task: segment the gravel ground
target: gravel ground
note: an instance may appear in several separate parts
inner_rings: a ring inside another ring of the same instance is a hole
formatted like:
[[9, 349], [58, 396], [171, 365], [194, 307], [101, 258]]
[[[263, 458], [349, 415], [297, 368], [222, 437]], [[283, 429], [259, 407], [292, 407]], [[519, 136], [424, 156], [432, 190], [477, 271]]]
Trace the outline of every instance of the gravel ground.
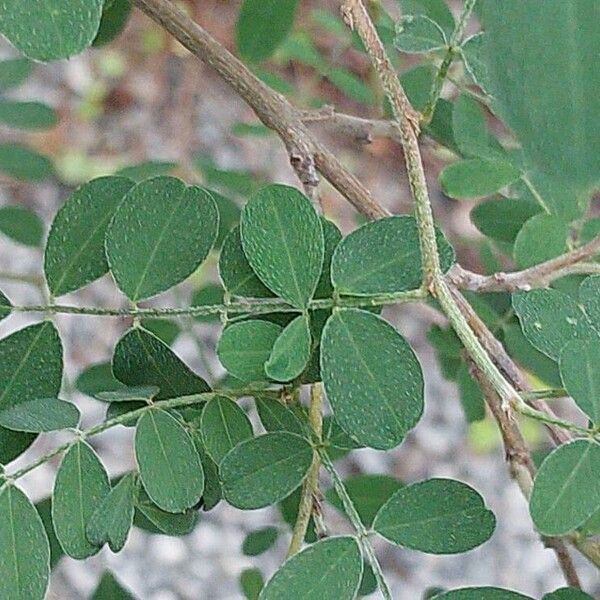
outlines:
[[[31, 136], [32, 142], [58, 157], [63, 173], [78, 173], [87, 160], [94, 175], [143, 158], [186, 160], [191, 150], [206, 151], [223, 168], [243, 168], [261, 172], [273, 181], [294, 183], [284, 152], [272, 136], [253, 140], [232, 137], [231, 126], [250, 117], [247, 107], [207, 70], [185, 57], [134, 58], [125, 79], [106, 76], [106, 55], [88, 55], [38, 69], [34, 78], [14, 96], [44, 99], [60, 109], [64, 123], [49, 134]], [[363, 449], [342, 465], [346, 472], [390, 473], [408, 482], [431, 476], [456, 477], [479, 489], [499, 520], [495, 535], [483, 547], [456, 557], [438, 557], [378, 545], [397, 600], [415, 600], [427, 587], [492, 584], [509, 587], [537, 596], [563, 584], [552, 552], [545, 549], [533, 533], [526, 505], [510, 478], [498, 443], [488, 452], [475, 452], [469, 438], [454, 387], [443, 380], [425, 336], [429, 323], [440, 319], [430, 311], [410, 306], [389, 311], [390, 318], [414, 346], [427, 374], [426, 414], [402, 448], [385, 454]], [[106, 550], [84, 563], [64, 558], [53, 574], [50, 598], [60, 600], [87, 598], [104, 569], [109, 568], [143, 600], [225, 600], [242, 598], [236, 581], [242, 569], [257, 565], [269, 576], [283, 557], [288, 539], [283, 535], [276, 547], [261, 557], [250, 559], [240, 553], [245, 533], [262, 525], [281, 522], [274, 510], [242, 512], [223, 504], [204, 516], [196, 530], [185, 538], [155, 537], [134, 529], [123, 552], [116, 556]], [[67, 351], [67, 378], [70, 382], [85, 366], [110, 357], [113, 345], [128, 324], [120, 321], [60, 316], [57, 320]], [[372, 188], [379, 199], [397, 211], [407, 209], [405, 187], [397, 179], [398, 152], [383, 142], [367, 148], [336, 144], [336, 153]], [[0, 180], [0, 205], [20, 203], [36, 209], [47, 221], [68, 195], [68, 187], [57, 181], [35, 186], [17, 185]], [[104, 434], [94, 443], [112, 474], [132, 467], [131, 432], [120, 428]], [[0, 271], [40, 272], [41, 255], [0, 238]], [[107, 277], [76, 295], [64, 298], [64, 302], [115, 306], [123, 301]], [[24, 481], [27, 490], [35, 499], [46, 496], [51, 487], [56, 464], [42, 467]], [[325, 208], [347, 229], [351, 228], [350, 212], [328, 188], [324, 189]], [[104, 113], [91, 120], [81, 117], [96, 87], [102, 87], [110, 100]], [[465, 208], [452, 211], [440, 200], [437, 210], [450, 230], [465, 232]], [[15, 304], [40, 302], [38, 291], [20, 284], [2, 285]], [[190, 335], [180, 337], [175, 348], [199, 373], [203, 370]], [[75, 395], [89, 425], [102, 417], [99, 404]], [[54, 446], [62, 437], [46, 436], [15, 464], [26, 464], [34, 454]], [[32, 321], [20, 315], [0, 323], [1, 337]], [[346, 532], [347, 524], [330, 509], [331, 531]], [[163, 303], [180, 303], [190, 293], [185, 284], [178, 295], [167, 294]], [[205, 325], [196, 331], [213, 345], [216, 331]], [[582, 576], [592, 586], [593, 571], [578, 559]], [[428, 168], [435, 174], [438, 161], [433, 153], [427, 153]], [[11, 51], [0, 45], [0, 52], [7, 56]], [[3, 138], [15, 135], [0, 131]]]

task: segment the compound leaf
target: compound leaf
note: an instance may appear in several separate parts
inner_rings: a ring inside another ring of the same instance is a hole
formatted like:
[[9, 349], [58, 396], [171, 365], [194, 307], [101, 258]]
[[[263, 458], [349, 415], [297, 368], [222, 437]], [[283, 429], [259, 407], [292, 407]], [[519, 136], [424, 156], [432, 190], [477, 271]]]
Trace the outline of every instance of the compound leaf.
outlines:
[[112, 366], [115, 377], [126, 385], [134, 387], [143, 386], [156, 386], [161, 391], [156, 395], [156, 400], [161, 400], [194, 394], [201, 394], [211, 390], [205, 380], [191, 371], [183, 361], [163, 342], [153, 334], [139, 327], [135, 327], [125, 334], [117, 344], [113, 358]]
[[34, 2], [23, 2], [19, 0], [4, 0], [0, 14], [0, 32], [18, 49], [26, 56], [32, 59], [46, 62], [59, 59], [64, 59], [79, 53], [91, 45], [98, 31], [102, 14], [103, 0], [38, 0]]
[[369, 312], [355, 309], [342, 309], [334, 313], [325, 326], [321, 346], [321, 371], [326, 392], [337, 422], [349, 435], [362, 444], [378, 449], [390, 449], [400, 444], [407, 432], [415, 426], [422, 414], [424, 402], [423, 377], [420, 365], [413, 351], [401, 335], [383, 319]]
[[219, 465], [226, 454], [239, 443], [253, 436], [252, 426], [244, 411], [233, 401], [220, 395], [213, 398], [205, 405], [201, 415], [200, 428], [204, 448], [212, 460]]
[[56, 214], [49, 233], [45, 252], [44, 269], [49, 288], [53, 295], [58, 296], [77, 290], [107, 273], [109, 269], [104, 250], [105, 237], [108, 226], [117, 208], [124, 197], [134, 185], [133, 181], [120, 177], [103, 177], [91, 181], [80, 187], [67, 201]]
[[43, 600], [46, 596], [50, 575], [50, 547], [43, 523], [36, 509], [21, 490], [11, 485], [6, 485], [0, 492], [0, 579], [1, 583], [0, 597], [4, 600]]
[[181, 423], [168, 413], [162, 410], [150, 410], [138, 420], [135, 438], [135, 452], [143, 486], [151, 500], [160, 508], [168, 512], [182, 513], [198, 503], [204, 490], [204, 474], [199, 455], [192, 439]]
[[536, 476], [530, 501], [530, 512], [537, 529], [543, 534], [553, 536], [563, 535], [577, 528], [600, 508], [600, 479], [596, 476], [600, 469], [600, 443], [584, 440], [577, 440], [558, 447], [544, 460]]
[[[334, 286], [339, 293], [351, 295], [370, 295], [405, 291], [418, 288], [422, 281], [421, 251], [419, 243], [418, 230], [414, 217], [404, 216], [392, 216], [368, 223], [353, 232], [339, 243], [333, 256], [331, 271], [331, 275]], [[444, 271], [448, 270], [455, 261], [454, 251], [441, 232], [437, 230], [437, 236], [441, 264]]]
[[24, 207], [18, 206], [5, 206], [0, 209], [0, 232], [15, 241], [24, 245], [33, 247], [37, 247], [41, 245], [44, 233], [44, 227], [40, 218], [32, 211]]
[[310, 467], [313, 457], [313, 451], [308, 441], [295, 434], [284, 432], [273, 432], [240, 443], [224, 457], [220, 465], [220, 471], [224, 496], [231, 505], [246, 510], [260, 508], [279, 502], [300, 486]]
[[65, 553], [76, 559], [84, 559], [97, 553], [100, 549], [100, 545], [90, 543], [86, 534], [86, 529], [94, 512], [110, 491], [110, 485], [107, 473], [93, 449], [86, 442], [76, 442], [68, 451], [63, 458], [56, 477], [52, 505], [52, 518], [56, 535]]
[[313, 296], [320, 278], [324, 260], [324, 239], [321, 222], [309, 199], [296, 189], [288, 186], [280, 185], [270, 185], [253, 194], [243, 209], [241, 223], [241, 237], [244, 251], [252, 268], [267, 287], [295, 307], [306, 308]]
[[259, 600], [279, 600], [284, 597], [288, 600], [353, 600], [357, 595], [363, 571], [363, 562], [357, 541], [351, 537], [332, 537], [313, 544], [288, 560], [283, 565], [268, 582], [259, 596]]
[[88, 540], [96, 546], [101, 546], [107, 543], [112, 551], [117, 553], [125, 546], [134, 518], [136, 489], [135, 474], [129, 473], [120, 480], [105, 497], [94, 512], [87, 525], [86, 531]]
[[265, 365], [265, 372], [272, 380], [283, 382], [291, 381], [300, 375], [306, 367], [311, 354], [311, 335], [309, 319], [306, 315], [300, 315], [286, 326], [274, 343], [270, 356]]
[[228, 372], [243, 381], [262, 381], [266, 380], [265, 363], [269, 358], [276, 341], [283, 330], [281, 326], [270, 322], [257, 319], [232, 324], [224, 330], [217, 346], [217, 353], [221, 362]]
[[397, 491], [379, 511], [373, 523], [374, 530], [393, 543], [432, 554], [452, 554], [465, 552], [482, 544], [490, 538], [495, 528], [496, 520], [493, 513], [485, 507], [483, 499], [475, 490], [461, 482], [449, 479], [431, 479], [404, 487]]
[[194, 272], [206, 258], [215, 243], [218, 231], [219, 217], [215, 203], [208, 191], [198, 187], [186, 187], [184, 183], [176, 178], [162, 176], [143, 181], [131, 189], [120, 204], [107, 230], [106, 243], [106, 254], [111, 271], [120, 289], [134, 302], [154, 296], [178, 284]]
[[74, 404], [55, 398], [43, 398], [41, 399], [27, 400], [16, 405], [0, 410], [0, 426], [15, 431], [34, 433], [39, 433], [77, 427], [80, 419], [80, 412]]

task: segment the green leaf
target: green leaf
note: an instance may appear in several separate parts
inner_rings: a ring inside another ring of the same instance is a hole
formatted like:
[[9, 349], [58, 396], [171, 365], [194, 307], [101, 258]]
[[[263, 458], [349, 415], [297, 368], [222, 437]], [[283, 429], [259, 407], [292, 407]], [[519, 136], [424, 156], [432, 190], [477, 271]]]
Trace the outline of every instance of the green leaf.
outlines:
[[498, 198], [483, 202], [474, 207], [470, 214], [471, 220], [481, 233], [495, 240], [509, 243], [513, 243], [526, 221], [541, 211], [538, 204], [525, 199], [513, 198]]
[[516, 238], [514, 249], [514, 258], [519, 268], [524, 269], [559, 256], [567, 251], [567, 242], [569, 235], [569, 226], [562, 218], [544, 213], [531, 217], [523, 226]]
[[[403, 484], [392, 477], [385, 475], [376, 475], [362, 474], [350, 478], [344, 481], [344, 485], [364, 525], [370, 528], [378, 511]], [[344, 508], [342, 502], [332, 487], [325, 495], [327, 500], [340, 511], [344, 513]]]
[[216, 396], [207, 403], [202, 412], [200, 427], [204, 448], [214, 462], [219, 465], [227, 453], [239, 443], [253, 436], [252, 425], [243, 410], [233, 401], [224, 397]]
[[255, 400], [258, 413], [262, 424], [267, 432], [285, 431], [303, 436], [305, 433], [305, 429], [303, 422], [299, 416], [293, 409], [286, 406], [278, 400], [271, 398], [265, 398], [257, 397]]
[[294, 306], [300, 308], [306, 308], [313, 296], [320, 278], [324, 257], [324, 240], [321, 222], [309, 199], [294, 188], [281, 185], [274, 185], [263, 188], [253, 195], [243, 209], [241, 223], [241, 235], [244, 251], [252, 268], [263, 282], [276, 294]]
[[141, 478], [144, 488], [151, 499], [158, 507], [168, 512], [181, 513], [197, 504], [201, 497], [204, 489], [204, 477], [202, 465], [192, 439], [178, 420], [163, 410], [150, 410], [138, 421], [135, 439], [135, 450]]
[[49, 288], [53, 295], [58, 296], [77, 290], [107, 273], [109, 269], [104, 250], [105, 235], [109, 224], [119, 204], [134, 185], [132, 181], [121, 177], [103, 177], [91, 181], [80, 187], [67, 201], [56, 214], [49, 233], [45, 253], [44, 269]]
[[6, 600], [43, 600], [46, 596], [50, 575], [50, 547], [42, 521], [35, 508], [21, 490], [11, 485], [6, 485], [0, 491], [0, 581], [2, 582], [1, 597]]
[[4, 91], [20, 85], [29, 78], [33, 71], [34, 63], [26, 58], [15, 58], [6, 60], [0, 61], [0, 90]]
[[490, 195], [518, 180], [521, 175], [520, 171], [508, 162], [499, 160], [485, 159], [468, 159], [448, 165], [440, 175], [440, 184], [445, 194], [452, 198], [461, 199], [482, 197]]
[[106, 254], [111, 271], [120, 289], [134, 302], [154, 296], [178, 284], [194, 272], [207, 257], [216, 240], [219, 218], [216, 206], [209, 192], [199, 187], [186, 187], [182, 181], [171, 177], [157, 177], [140, 182], [128, 193], [120, 204], [107, 230], [106, 243]]
[[0, 291], [0, 321], [10, 315], [12, 310], [12, 305], [9, 299], [5, 296], [3, 292]]
[[325, 326], [321, 347], [321, 369], [324, 386], [336, 420], [349, 435], [362, 444], [378, 449], [390, 449], [400, 444], [406, 433], [416, 425], [423, 411], [423, 377], [420, 365], [410, 346], [394, 328], [381, 318], [369, 312], [353, 309], [341, 309], [334, 313]]
[[247, 440], [239, 444], [225, 456], [220, 465], [220, 470], [224, 496], [231, 505], [246, 510], [260, 508], [271, 505], [285, 498], [300, 486], [312, 463], [313, 451], [308, 441], [297, 435], [285, 432], [274, 432]]
[[111, 364], [107, 362], [93, 364], [80, 373], [75, 382], [75, 386], [78, 391], [89, 396], [95, 397], [99, 393], [109, 391], [118, 391], [126, 388], [126, 386], [120, 382], [113, 376]]
[[402, 14], [411, 15], [424, 15], [435, 22], [442, 27], [446, 34], [450, 34], [455, 29], [455, 21], [452, 13], [444, 0], [400, 0], [400, 4], [402, 9]]
[[104, 391], [93, 394], [95, 398], [101, 401], [111, 403], [116, 403], [138, 401], [148, 402], [154, 399], [160, 391], [158, 387], [150, 385], [151, 386], [146, 386], [124, 387], [114, 391]]
[[101, 546], [107, 543], [112, 551], [116, 553], [121, 551], [125, 545], [131, 528], [133, 524], [136, 489], [135, 474], [129, 473], [122, 478], [101, 502], [94, 512], [87, 525], [86, 532], [88, 540], [96, 546]]
[[52, 507], [52, 518], [56, 535], [65, 553], [76, 559], [83, 559], [94, 555], [100, 550], [100, 546], [90, 543], [86, 535], [86, 529], [94, 512], [110, 491], [110, 483], [104, 467], [92, 448], [86, 442], [77, 442], [68, 450], [62, 461], [57, 474], [54, 489]]
[[491, 587], [470, 587], [450, 591], [434, 596], [435, 600], [533, 600], [532, 598], [513, 591], [501, 588]]
[[[331, 272], [332, 281], [338, 293], [352, 295], [373, 295], [383, 293], [392, 293], [416, 289], [421, 285], [422, 277], [421, 252], [419, 243], [418, 230], [414, 217], [404, 216], [392, 216], [368, 223], [353, 232], [338, 244], [333, 256]], [[455, 252], [438, 229], [437, 237], [442, 268], [446, 272], [455, 261]]]
[[126, 27], [132, 8], [131, 0], [112, 0], [112, 2], [105, 2], [98, 32], [91, 46], [100, 47], [112, 41], [119, 36]]
[[164, 511], [154, 504], [149, 498], [143, 489], [140, 490], [138, 499], [136, 505], [137, 511], [134, 520], [135, 525], [153, 533], [160, 533], [172, 536], [185, 536], [192, 532], [195, 528], [198, 522], [198, 512], [193, 509], [177, 514]]
[[490, 79], [486, 59], [488, 35], [482, 31], [465, 39], [460, 49], [463, 62], [465, 69], [472, 81], [488, 94], [491, 87]]
[[150, 160], [124, 167], [115, 172], [115, 176], [123, 177], [134, 181], [138, 183], [150, 178], [165, 175], [170, 175], [177, 167], [177, 163], [171, 162]]
[[286, 561], [283, 565], [268, 582], [260, 596], [260, 600], [279, 600], [283, 598], [287, 600], [352, 600], [356, 597], [362, 576], [363, 564], [360, 549], [356, 540], [351, 537], [333, 537], [317, 542]]
[[17, 242], [28, 246], [37, 247], [41, 245], [44, 232], [44, 227], [43, 223], [36, 213], [24, 207], [18, 206], [5, 206], [0, 209], [0, 232]]
[[496, 521], [494, 514], [485, 507], [483, 499], [476, 491], [464, 483], [450, 479], [429, 479], [405, 487], [396, 492], [377, 514], [373, 524], [373, 529], [392, 543], [431, 554], [453, 554], [465, 552], [480, 545], [489, 539], [494, 532]]
[[347, 69], [337, 68], [332, 68], [328, 67], [323, 74], [327, 80], [342, 91], [350, 98], [360, 103], [367, 104], [374, 104], [375, 98], [372, 89], [359, 77]]
[[229, 232], [224, 241], [219, 260], [219, 273], [225, 289], [233, 296], [252, 297], [262, 298], [275, 296], [261, 281], [252, 269], [244, 252], [240, 235], [240, 227], [236, 226]]
[[56, 537], [53, 526], [51, 512], [51, 496], [50, 496], [36, 503], [35, 507], [41, 519], [49, 542], [50, 550], [50, 565], [51, 571], [65, 554]]
[[125, 589], [111, 572], [106, 571], [103, 575], [99, 583], [90, 600], [136, 600], [134, 596], [129, 591]]
[[470, 373], [467, 365], [461, 364], [456, 377], [456, 382], [458, 386], [460, 394], [460, 399], [467, 422], [471, 423], [483, 420], [486, 416], [485, 401], [479, 386]]
[[406, 15], [399, 23], [397, 29], [394, 44], [399, 51], [407, 53], [425, 53], [443, 49], [448, 45], [445, 33], [439, 25], [428, 17], [424, 15]]
[[5, 429], [0, 427], [0, 465], [4, 465], [7, 464], [26, 451], [36, 438], [36, 434], [26, 434]]
[[79, 53], [89, 46], [98, 32], [102, 11], [102, 0], [41, 0], [31, 3], [18, 0], [5, 0], [0, 11], [0, 32], [18, 49], [26, 56], [32, 59], [45, 62], [66, 58]]
[[586, 316], [575, 301], [565, 293], [551, 289], [537, 289], [532, 291], [513, 294], [512, 301], [513, 307], [518, 317], [524, 334], [533, 346], [554, 360], [558, 360], [562, 349], [568, 342], [574, 339], [588, 339], [597, 335]]
[[[0, 341], [0, 412], [28, 401], [40, 398], [57, 397], [61, 389], [63, 370], [63, 349], [58, 332], [50, 321], [45, 322], [22, 329]], [[11, 461], [29, 446], [35, 437], [29, 434], [11, 432], [0, 427], [0, 464], [5, 464]]]
[[565, 388], [578, 406], [595, 424], [600, 424], [600, 369], [598, 369], [598, 359], [600, 355], [600, 338], [593, 338], [588, 340], [574, 340], [568, 343], [561, 351], [559, 363], [561, 377]]
[[585, 311], [594, 327], [600, 331], [600, 276], [589, 276], [582, 283], [579, 290], [579, 297]]
[[[567, 187], [570, 193], [563, 202], [576, 207], [579, 196], [598, 184], [600, 177], [600, 99], [594, 91], [600, 84], [600, 75], [589, 57], [600, 54], [600, 41], [596, 27], [600, 14], [600, 5], [590, 0], [575, 0], [568, 2], [556, 0], [540, 3], [517, 0], [485, 0], [482, 12], [483, 23], [488, 37], [487, 48], [485, 53], [495, 110], [516, 135], [523, 148], [527, 168], [538, 172], [553, 187]], [[551, 124], [547, 116], [553, 114], [561, 117]], [[567, 212], [567, 207], [553, 207], [553, 212]]]
[[200, 377], [191, 371], [171, 349], [153, 334], [139, 327], [129, 330], [116, 345], [112, 365], [114, 374], [118, 380], [129, 386], [145, 386], [150, 385], [158, 387], [160, 392], [155, 399], [161, 400], [188, 395], [205, 393], [210, 390], [208, 384]]
[[275, 543], [279, 535], [279, 530], [275, 527], [269, 526], [254, 531], [248, 534], [243, 542], [242, 549], [243, 554], [247, 556], [257, 556], [269, 550]]
[[454, 104], [452, 119], [454, 138], [459, 149], [463, 155], [467, 157], [506, 160], [506, 155], [502, 147], [494, 137], [490, 135], [482, 108], [478, 102], [466, 94], [462, 94]]
[[575, 588], [568, 588], [564, 587], [566, 588], [561, 588], [549, 594], [544, 595], [542, 600], [594, 600], [591, 596], [580, 590]]
[[39, 433], [71, 428], [75, 428], [79, 425], [80, 413], [75, 404], [54, 398], [27, 400], [14, 406], [10, 406], [0, 411], [0, 426], [15, 431], [34, 433]]
[[202, 463], [205, 476], [205, 486], [202, 498], [202, 507], [204, 511], [209, 511], [219, 503], [222, 498], [222, 489], [218, 470], [218, 466], [208, 455], [204, 448], [200, 435], [196, 432], [194, 435], [194, 441]]
[[30, 182], [40, 182], [54, 175], [54, 169], [51, 161], [45, 156], [23, 145], [10, 143], [0, 143], [0, 172], [15, 179]]
[[223, 332], [217, 347], [217, 353], [221, 362], [228, 372], [243, 381], [264, 381], [266, 377], [264, 366], [270, 355], [276, 341], [283, 330], [281, 326], [271, 322], [256, 319], [229, 325]]
[[244, 0], [241, 8], [236, 27], [236, 41], [239, 52], [243, 59], [250, 62], [258, 62], [269, 58], [284, 40], [292, 28], [298, 5], [298, 0]]
[[342, 235], [338, 227], [332, 222], [322, 217], [321, 220], [324, 239], [324, 256], [322, 272], [314, 296], [316, 298], [330, 298], [333, 292], [333, 287], [331, 279], [331, 269], [332, 261], [335, 250], [342, 239]]
[[58, 116], [54, 110], [48, 106], [39, 102], [29, 102], [5, 100], [0, 100], [0, 123], [10, 127], [30, 130], [45, 129], [53, 127], [58, 121]]
[[247, 600], [258, 600], [260, 593], [264, 586], [264, 580], [261, 570], [254, 568], [249, 568], [242, 571], [240, 578], [240, 586], [244, 595]]
[[552, 536], [569, 533], [581, 525], [600, 508], [600, 480], [596, 475], [600, 470], [600, 444], [585, 440], [577, 440], [558, 447], [544, 460], [536, 476], [530, 501], [530, 512], [535, 525], [540, 533]]
[[265, 373], [273, 380], [282, 382], [291, 381], [300, 375], [306, 367], [310, 356], [312, 344], [309, 320], [306, 315], [299, 315], [286, 327], [275, 341], [269, 358], [265, 364]]
[[147, 319], [142, 319], [140, 322], [141, 327], [153, 334], [163, 342], [169, 346], [173, 344], [181, 332], [181, 329], [177, 322], [167, 318], [163, 319], [149, 318]]

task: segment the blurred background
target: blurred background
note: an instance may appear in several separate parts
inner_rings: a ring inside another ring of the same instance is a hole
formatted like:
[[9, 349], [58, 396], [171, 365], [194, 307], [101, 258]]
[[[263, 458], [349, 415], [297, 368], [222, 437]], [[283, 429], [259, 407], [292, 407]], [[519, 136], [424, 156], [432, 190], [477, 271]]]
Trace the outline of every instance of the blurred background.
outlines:
[[[147, 18], [134, 10], [118, 38], [65, 62], [24, 66], [24, 77], [0, 90], [3, 99], [44, 102], [56, 112], [37, 130], [0, 125], [0, 146], [16, 143], [24, 148], [18, 160], [0, 156], [0, 286], [15, 305], [47, 302], [42, 278], [43, 240], [55, 212], [78, 185], [97, 176], [121, 172], [139, 180], [155, 174], [172, 174], [221, 192], [226, 228], [234, 224], [247, 195], [268, 181], [298, 185], [281, 142], [258, 122], [249, 108], [223, 81]], [[444, 319], [430, 306], [387, 307], [384, 314], [415, 347], [426, 374], [426, 415], [400, 448], [386, 454], [368, 449], [354, 451], [339, 462], [345, 475], [361, 481], [362, 474], [388, 474], [406, 483], [433, 476], [460, 478], [481, 492], [499, 520], [493, 539], [472, 552], [454, 557], [427, 555], [382, 544], [377, 546], [397, 599], [420, 599], [428, 587], [495, 584], [537, 596], [564, 584], [554, 556], [534, 534], [525, 501], [509, 477], [496, 427], [490, 418], [472, 418], [481, 402], [445, 329]], [[82, 564], [62, 556], [54, 570], [50, 598], [58, 600], [89, 598], [106, 568], [142, 600], [224, 600], [245, 598], [239, 579], [245, 569], [259, 569], [267, 579], [284, 557], [291, 535], [280, 510], [241, 512], [222, 502], [209, 512], [200, 514], [192, 533], [172, 538], [135, 527], [123, 552], [115, 556], [107, 549]], [[339, 111], [367, 117], [383, 116], [383, 99], [367, 60], [338, 15], [336, 0], [302, 0], [293, 31], [272, 57], [255, 66], [258, 75], [306, 109], [332, 105]], [[105, 376], [115, 343], [131, 323], [126, 319], [60, 316], [56, 318], [66, 350], [65, 395], [75, 400], [83, 411], [85, 428], [103, 419], [104, 406], [87, 395]], [[358, 140], [332, 134], [317, 122], [316, 127], [342, 162], [395, 214], [411, 211], [401, 151], [396, 144], [386, 139]], [[468, 217], [474, 202], [458, 202], [441, 195], [436, 177], [452, 156], [448, 150], [424, 137], [423, 154], [437, 220], [457, 250], [462, 265], [482, 273], [502, 261], [496, 249], [483, 239]], [[208, 320], [184, 319], [150, 325], [194, 369], [212, 383], [225, 374], [213, 352], [221, 324]], [[240, 4], [237, 0], [193, 0], [177, 2], [231, 51], [236, 51], [235, 26]], [[151, 303], [158, 307], [218, 302], [220, 291], [215, 256], [187, 281]], [[92, 440], [112, 475], [133, 468], [132, 430], [120, 427]], [[76, 293], [61, 299], [61, 303], [118, 307], [127, 303], [108, 276]], [[363, 221], [325, 182], [319, 188], [324, 212], [346, 234]], [[49, 496], [57, 463], [48, 463], [23, 480], [27, 490], [36, 501]], [[430, 77], [432, 67], [419, 58], [394, 55], [397, 68], [414, 80]], [[274, 543], [258, 556], [242, 546], [248, 533], [271, 526], [267, 538]], [[62, 441], [61, 435], [44, 435], [14, 466], [22, 465]], [[333, 533], [349, 531], [349, 525], [332, 503], [325, 503], [326, 518]], [[2, 338], [36, 319], [15, 314], [0, 324]], [[523, 423], [530, 444], [542, 453], [545, 448], [545, 433], [535, 425]], [[382, 17], [399, 18], [398, 3], [381, 1]], [[593, 571], [575, 556], [584, 581], [592, 586]], [[14, 50], [0, 39], [0, 59], [18, 58]], [[457, 95], [457, 87], [449, 83], [443, 94], [451, 99]], [[503, 128], [488, 115], [489, 126], [503, 136]], [[8, 206], [33, 212], [17, 214]], [[367, 580], [362, 591], [374, 590]], [[246, 405], [257, 424], [250, 402]]]

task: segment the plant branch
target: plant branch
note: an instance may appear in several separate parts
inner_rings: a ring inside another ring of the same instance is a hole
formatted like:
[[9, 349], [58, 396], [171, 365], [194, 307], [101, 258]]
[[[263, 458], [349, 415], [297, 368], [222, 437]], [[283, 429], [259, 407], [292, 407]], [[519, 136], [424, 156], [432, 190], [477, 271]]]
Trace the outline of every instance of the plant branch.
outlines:
[[[528, 500], [530, 496], [536, 471], [529, 449], [515, 420], [504, 411], [501, 400], [480, 370], [471, 362], [471, 374], [478, 383], [488, 406], [498, 424], [502, 436], [506, 459], [509, 465], [511, 475], [518, 485], [525, 499]], [[560, 538], [547, 538], [542, 535], [542, 540], [545, 546], [553, 549], [555, 553], [559, 564], [568, 584], [577, 588], [581, 587], [578, 575], [564, 540]]]
[[76, 438], [56, 448], [10, 475], [6, 474], [0, 478], [5, 480], [0, 489], [26, 475], [40, 466], [66, 451], [77, 441], [86, 440], [121, 424], [140, 417], [150, 410], [162, 409], [167, 410], [197, 404], [218, 395], [223, 395], [239, 397], [248, 394], [248, 390], [216, 390], [211, 392], [180, 397], [156, 402], [135, 410], [113, 418], [103, 422], [85, 431], [77, 432]]
[[401, 143], [403, 150], [411, 193], [415, 204], [415, 211], [420, 230], [420, 238], [425, 286], [430, 286], [434, 278], [441, 273], [434, 222], [418, 140], [420, 116], [412, 107], [405, 93], [401, 83], [362, 0], [343, 0], [341, 6], [343, 17], [350, 28], [356, 30], [365, 47], [384, 90], [391, 104], [394, 117], [399, 129]]
[[385, 600], [392, 600], [392, 595], [376, 555], [369, 539], [369, 532], [365, 527], [342, 481], [328, 455], [323, 449], [319, 451], [323, 465], [330, 475], [335, 490], [342, 503], [345, 512], [349, 518], [358, 535], [358, 539], [364, 555], [371, 566], [380, 590]]
[[[225, 304], [209, 305], [202, 305], [180, 308], [173, 307], [155, 308], [142, 308], [138, 307], [124, 308], [83, 307], [67, 305], [35, 305], [6, 307], [6, 312], [35, 313], [85, 315], [89, 316], [154, 319], [189, 316], [194, 317], [211, 315], [250, 314], [256, 315], [277, 312], [285, 312], [298, 313], [302, 311], [281, 300], [277, 299], [246, 299]], [[403, 292], [361, 297], [345, 296], [312, 300], [307, 309], [312, 310], [327, 309], [335, 307], [363, 307], [376, 306], [416, 301], [426, 298], [427, 293], [420, 289]]]
[[441, 95], [444, 82], [448, 74], [449, 69], [457, 54], [469, 19], [478, 0], [465, 0], [464, 5], [454, 30], [451, 35], [446, 53], [435, 75], [427, 104], [422, 113], [422, 123], [426, 125], [430, 123]]
[[535, 287], [545, 287], [555, 280], [566, 275], [574, 273], [600, 273], [600, 264], [584, 262], [592, 258], [600, 252], [600, 235], [590, 242], [574, 250], [524, 270], [511, 273], [496, 273], [489, 276], [485, 276], [470, 272], [456, 264], [447, 275], [448, 279], [458, 288], [478, 292], [527, 291]]
[[[321, 464], [319, 453], [315, 449], [311, 467], [303, 484], [297, 519], [293, 531], [292, 537], [287, 556], [291, 557], [300, 550], [304, 542], [312, 513], [315, 507], [320, 505], [319, 476]], [[323, 419], [322, 410], [322, 389], [320, 383], [314, 383], [310, 389], [309, 423], [317, 446], [322, 442]]]
[[317, 140], [302, 121], [300, 112], [296, 109], [281, 95], [270, 88], [259, 79], [241, 62], [204, 29], [168, 0], [133, 0], [134, 4], [170, 33], [195, 56], [212, 67], [225, 81], [231, 85], [252, 108], [263, 124], [276, 132], [285, 144], [290, 160], [302, 183], [310, 187], [315, 185], [315, 169], [326, 179], [358, 210], [370, 218], [380, 218], [390, 213], [378, 204], [361, 182], [340, 163], [333, 153]]

